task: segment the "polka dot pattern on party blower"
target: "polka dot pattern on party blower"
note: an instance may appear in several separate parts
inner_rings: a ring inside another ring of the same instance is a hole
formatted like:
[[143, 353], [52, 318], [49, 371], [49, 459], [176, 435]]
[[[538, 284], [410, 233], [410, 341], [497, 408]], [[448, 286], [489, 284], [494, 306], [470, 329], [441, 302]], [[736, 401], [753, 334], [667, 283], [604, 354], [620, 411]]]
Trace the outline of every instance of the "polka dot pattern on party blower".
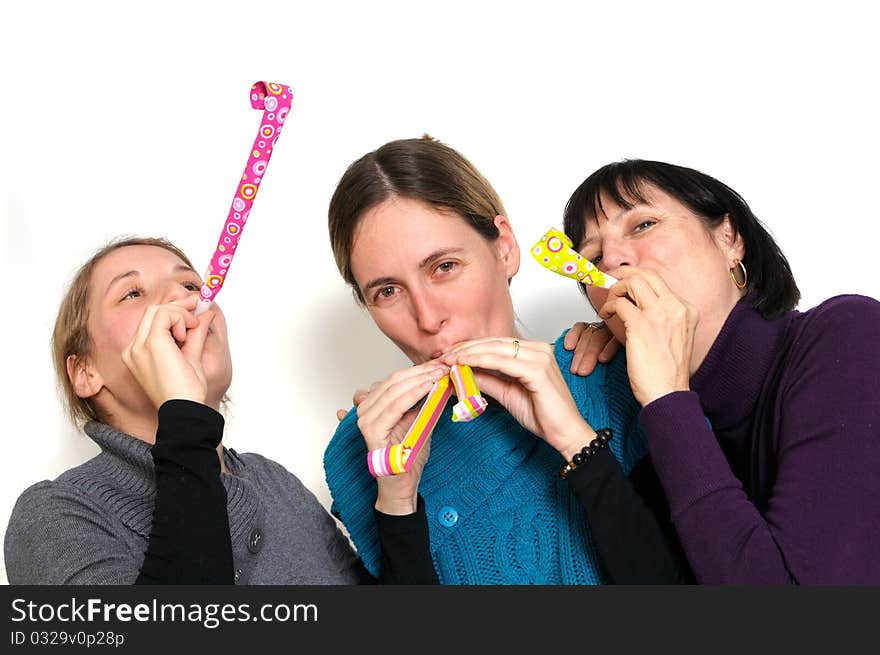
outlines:
[[597, 268], [588, 260], [573, 249], [573, 243], [565, 233], [552, 227], [545, 234], [532, 248], [531, 252], [536, 261], [550, 271], [578, 281], [584, 284], [605, 288], [609, 288], [616, 283], [617, 279], [604, 273]]
[[205, 275], [198, 306], [195, 313], [199, 314], [208, 308], [225, 282], [236, 249], [270, 159], [292, 104], [292, 92], [289, 86], [276, 83], [259, 81], [252, 86], [250, 94], [251, 105], [255, 109], [263, 109], [261, 124], [233, 199], [216, 248]]

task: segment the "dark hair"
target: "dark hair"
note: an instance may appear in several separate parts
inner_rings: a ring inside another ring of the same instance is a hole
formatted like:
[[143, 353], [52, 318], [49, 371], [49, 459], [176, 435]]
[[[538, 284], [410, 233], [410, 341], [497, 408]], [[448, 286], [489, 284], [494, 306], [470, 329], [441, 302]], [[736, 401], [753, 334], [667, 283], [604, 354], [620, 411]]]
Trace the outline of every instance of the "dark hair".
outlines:
[[[585, 236], [585, 223], [587, 219], [596, 219], [598, 211], [604, 213], [600, 197], [603, 192], [621, 207], [628, 209], [638, 203], [645, 203], [645, 184], [649, 184], [671, 195], [697, 215], [708, 229], [715, 228], [728, 216], [734, 229], [742, 238], [745, 246], [743, 262], [748, 272], [748, 288], [752, 305], [766, 319], [774, 318], [794, 308], [800, 299], [800, 293], [787, 260], [778, 245], [738, 193], [718, 180], [696, 170], [662, 162], [633, 159], [608, 164], [591, 174], [574, 192], [566, 205], [564, 213], [564, 230], [577, 248]], [[585, 292], [585, 285], [577, 285]]]
[[328, 221], [331, 244], [338, 269], [351, 288], [357, 302], [363, 306], [364, 300], [351, 269], [351, 252], [355, 230], [362, 216], [373, 207], [394, 196], [418, 200], [438, 209], [452, 212], [461, 217], [487, 241], [494, 241], [500, 234], [493, 221], [497, 215], [507, 215], [495, 190], [471, 163], [455, 150], [426, 135], [422, 138], [399, 140], [388, 143], [352, 163], [341, 178], [330, 201]]

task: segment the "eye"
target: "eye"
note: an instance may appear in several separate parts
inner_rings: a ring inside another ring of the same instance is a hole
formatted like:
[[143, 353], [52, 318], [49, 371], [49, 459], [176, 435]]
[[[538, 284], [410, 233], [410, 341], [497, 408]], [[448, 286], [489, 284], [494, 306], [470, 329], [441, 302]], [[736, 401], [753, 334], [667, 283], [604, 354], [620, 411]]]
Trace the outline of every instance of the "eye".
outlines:
[[595, 256], [589, 260], [594, 266], [598, 266], [601, 262], [603, 258], [602, 254], [600, 252], [599, 254]]
[[131, 287], [122, 297], [119, 301], [124, 301], [135, 298], [143, 296], [143, 289], [140, 287]]
[[374, 296], [373, 300], [377, 303], [391, 299], [395, 297], [398, 292], [398, 288], [394, 286], [385, 286], [378, 289]]
[[657, 222], [653, 220], [644, 220], [639, 223], [634, 227], [633, 232], [640, 232], [645, 230], [649, 228]]
[[457, 267], [457, 263], [453, 261], [446, 261], [441, 263], [437, 266], [435, 270], [444, 273], [449, 273], [453, 271]]
[[188, 281], [181, 284], [188, 290], [192, 292], [197, 292], [201, 289], [201, 284], [196, 282]]

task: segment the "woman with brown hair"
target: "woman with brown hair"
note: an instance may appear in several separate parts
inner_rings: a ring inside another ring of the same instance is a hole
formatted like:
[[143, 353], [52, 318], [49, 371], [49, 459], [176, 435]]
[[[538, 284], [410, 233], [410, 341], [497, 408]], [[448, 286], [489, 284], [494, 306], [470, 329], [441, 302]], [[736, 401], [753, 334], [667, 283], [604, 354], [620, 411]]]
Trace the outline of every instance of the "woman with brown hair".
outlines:
[[[325, 453], [325, 472], [337, 515], [346, 526], [367, 568], [376, 576], [387, 565], [380, 556], [382, 540], [369, 511], [373, 507], [411, 527], [414, 558], [435, 568], [439, 582], [474, 584], [594, 584], [606, 582], [675, 582], [687, 579], [686, 569], [642, 498], [633, 492], [624, 475], [644, 487], [653, 483], [640, 475], [647, 448], [637, 424], [638, 406], [629, 389], [623, 356], [599, 365], [588, 378], [572, 374], [572, 354], [559, 338], [555, 345], [525, 340], [516, 331], [509, 284], [519, 267], [519, 247], [499, 196], [473, 165], [452, 148], [427, 138], [391, 142], [353, 162], [340, 180], [329, 206], [329, 232], [337, 267], [380, 330], [410, 358], [414, 366], [394, 372], [357, 398], [358, 406], [345, 415]], [[476, 372], [478, 385], [491, 399], [485, 413], [469, 423], [451, 423], [449, 406], [436, 424], [429, 448], [423, 447], [409, 473], [373, 479], [367, 469], [366, 452], [400, 442], [416, 411], [413, 407], [449, 369], [443, 357], [459, 343], [492, 343], [504, 352]]]

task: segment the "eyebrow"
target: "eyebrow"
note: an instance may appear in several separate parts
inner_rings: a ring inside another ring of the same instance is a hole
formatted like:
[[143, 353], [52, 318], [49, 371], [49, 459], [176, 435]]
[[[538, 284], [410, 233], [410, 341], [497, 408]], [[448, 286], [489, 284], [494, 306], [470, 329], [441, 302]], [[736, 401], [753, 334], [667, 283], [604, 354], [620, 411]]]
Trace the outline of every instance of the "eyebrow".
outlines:
[[[638, 203], [627, 209], [623, 209], [612, 217], [608, 217], [605, 213], [606, 221], [611, 222], [619, 220], [628, 214], [636, 210], [653, 206], [646, 203]], [[592, 243], [598, 240], [598, 236], [585, 236], [581, 241], [577, 250], [582, 250]], [[596, 218], [598, 222], [598, 217], [596, 217]]]
[[[105, 292], [105, 296], [109, 293], [111, 289], [115, 284], [124, 279], [140, 276], [140, 271], [136, 270], [131, 270], [124, 273], [122, 273], [114, 277], [109, 283]], [[183, 272], [189, 272], [198, 275], [194, 269], [184, 264], [178, 264], [174, 269], [174, 273]]]
[[[449, 247], [436, 250], [419, 262], [418, 269], [424, 269], [431, 265], [433, 262], [453, 254], [457, 254], [464, 251], [464, 248], [454, 247]], [[397, 281], [392, 277], [386, 276], [371, 280], [362, 288], [366, 292], [376, 287], [388, 285]]]

